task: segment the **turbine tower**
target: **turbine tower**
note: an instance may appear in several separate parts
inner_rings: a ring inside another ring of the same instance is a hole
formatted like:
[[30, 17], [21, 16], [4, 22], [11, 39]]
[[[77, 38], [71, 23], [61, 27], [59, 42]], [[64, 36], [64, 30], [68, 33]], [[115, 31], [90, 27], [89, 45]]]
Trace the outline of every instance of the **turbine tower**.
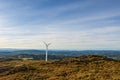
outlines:
[[51, 43], [47, 43], [43, 41], [44, 45], [45, 43], [46, 49], [46, 58], [45, 59], [47, 63], [48, 57], [48, 48]]

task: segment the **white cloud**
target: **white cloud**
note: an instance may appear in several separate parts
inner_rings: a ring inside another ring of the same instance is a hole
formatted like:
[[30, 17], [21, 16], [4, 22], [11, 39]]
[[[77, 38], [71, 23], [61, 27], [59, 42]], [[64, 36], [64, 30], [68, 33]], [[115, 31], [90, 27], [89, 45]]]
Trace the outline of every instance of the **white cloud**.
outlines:
[[[112, 26], [108, 24], [107, 25], [103, 24], [102, 25], [101, 27], [97, 25], [95, 27], [92, 23], [95, 21], [99, 23], [100, 20], [103, 20], [108, 19], [113, 17], [120, 16], [120, 12], [116, 10], [108, 10], [101, 12], [102, 11], [95, 12], [97, 13], [92, 12], [91, 11], [89, 15], [85, 15], [82, 17], [78, 15], [84, 15], [79, 12], [70, 16], [59, 18], [54, 17], [62, 13], [80, 8], [80, 9], [84, 9], [94, 3], [92, 3], [86, 2], [86, 3], [79, 5], [81, 3], [72, 3], [68, 5], [60, 6], [49, 9], [43, 10], [33, 10], [32, 7], [27, 6], [19, 8], [17, 7], [14, 9], [12, 9], [14, 11], [10, 11], [11, 9], [8, 12], [11, 12], [9, 13], [0, 13], [0, 47], [5, 47], [24, 48], [40, 48], [40, 49], [44, 48], [42, 42], [42, 41], [51, 42], [52, 42], [51, 49], [85, 49], [104, 48], [119, 49], [120, 39], [120, 37], [118, 33], [120, 32], [120, 26]], [[36, 19], [32, 21], [29, 22], [29, 21], [24, 22], [24, 16], [31, 19], [33, 15], [40, 17], [40, 19]], [[40, 15], [45, 13], [46, 16], [42, 16], [45, 17], [51, 15], [50, 18], [45, 18], [46, 20], [44, 21], [44, 19]], [[1, 9], [8, 7], [10, 4], [8, 6], [6, 5], [1, 5], [0, 8]], [[18, 17], [20, 16], [20, 18], [23, 18], [23, 23]], [[86, 24], [89, 22], [91, 24]], [[46, 23], [45, 21], [49, 20]], [[18, 19], [16, 19], [16, 15], [17, 17]], [[43, 22], [43, 23], [41, 22], [42, 20]]]

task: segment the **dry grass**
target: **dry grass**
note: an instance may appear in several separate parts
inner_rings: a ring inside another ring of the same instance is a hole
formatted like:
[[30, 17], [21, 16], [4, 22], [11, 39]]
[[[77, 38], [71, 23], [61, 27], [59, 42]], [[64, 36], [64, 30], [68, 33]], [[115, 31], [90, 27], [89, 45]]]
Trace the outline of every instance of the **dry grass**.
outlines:
[[90, 56], [86, 56], [75, 58], [67, 58], [62, 60], [56, 61], [50, 61], [46, 62], [41, 60], [39, 61], [34, 60], [20, 61], [22, 60], [5, 61], [0, 63], [0, 80], [120, 80], [120, 61], [110, 59], [103, 56], [89, 55]]

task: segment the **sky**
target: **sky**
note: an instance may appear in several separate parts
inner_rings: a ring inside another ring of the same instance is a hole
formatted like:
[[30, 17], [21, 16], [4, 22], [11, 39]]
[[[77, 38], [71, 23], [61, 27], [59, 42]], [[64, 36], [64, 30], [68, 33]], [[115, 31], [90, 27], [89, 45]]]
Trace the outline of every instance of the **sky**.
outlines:
[[50, 45], [50, 49], [69, 50], [120, 50], [120, 0], [0, 0], [0, 48], [12, 48], [33, 49], [44, 49], [45, 47], [42, 41], [44, 41], [48, 43], [53, 43]]

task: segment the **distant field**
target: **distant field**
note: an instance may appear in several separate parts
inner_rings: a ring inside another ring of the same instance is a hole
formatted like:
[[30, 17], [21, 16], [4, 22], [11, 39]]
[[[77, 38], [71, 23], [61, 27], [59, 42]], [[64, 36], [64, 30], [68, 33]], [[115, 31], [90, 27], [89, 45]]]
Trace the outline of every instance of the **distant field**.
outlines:
[[46, 62], [43, 60], [1, 60], [0, 63], [0, 80], [120, 80], [120, 61], [105, 57], [106, 56], [90, 55], [89, 56], [85, 56], [73, 58], [65, 58], [61, 60], [51, 60], [47, 62]]

